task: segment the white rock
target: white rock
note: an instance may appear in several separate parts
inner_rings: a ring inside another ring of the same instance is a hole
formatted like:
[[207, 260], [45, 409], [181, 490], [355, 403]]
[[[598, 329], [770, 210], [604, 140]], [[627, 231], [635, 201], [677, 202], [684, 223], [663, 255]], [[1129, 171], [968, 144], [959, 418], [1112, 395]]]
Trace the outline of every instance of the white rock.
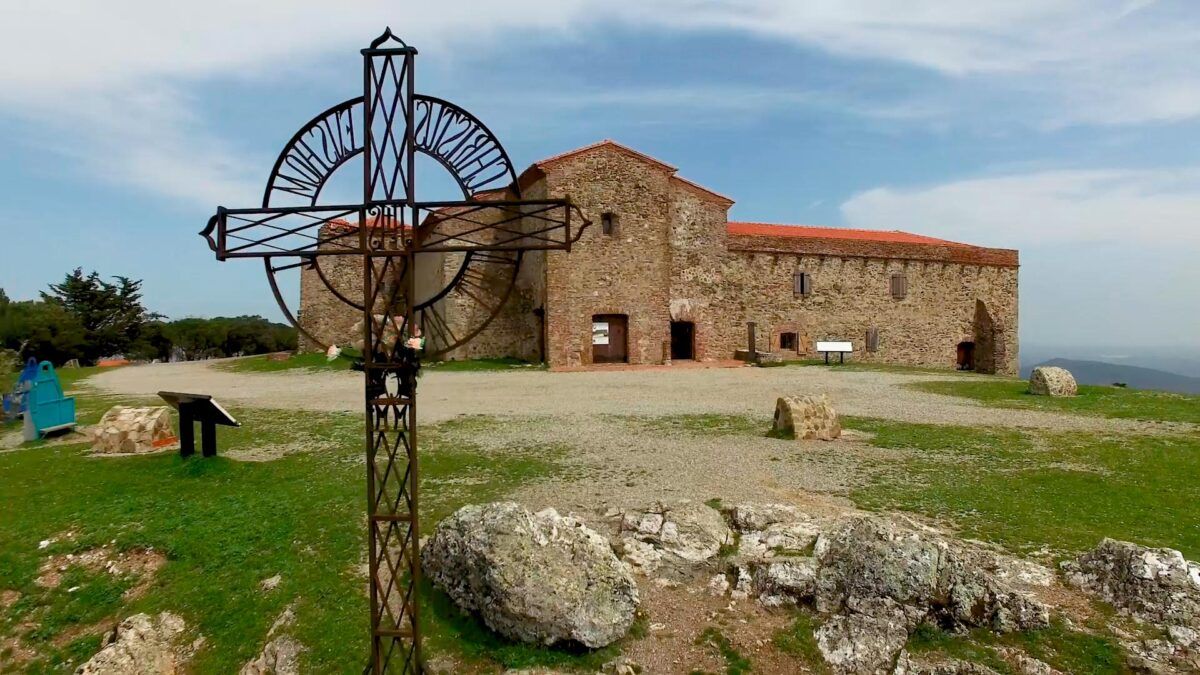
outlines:
[[1057, 397], [1072, 397], [1077, 395], [1077, 386], [1075, 378], [1068, 370], [1059, 367], [1047, 366], [1039, 366], [1032, 370], [1029, 384], [1030, 394]]
[[176, 643], [187, 626], [183, 619], [169, 612], [164, 612], [154, 617], [144, 614], [134, 615], [122, 621], [106, 639], [105, 646], [95, 655], [76, 670], [76, 675], [169, 675], [182, 671], [182, 660], [176, 650]]
[[439, 523], [421, 555], [427, 577], [447, 593], [460, 608], [478, 613], [487, 626], [510, 639], [547, 645], [569, 640], [591, 648], [603, 647], [624, 635], [632, 624], [639, 601], [638, 589], [628, 566], [614, 555], [608, 541], [573, 518], [560, 516], [551, 508], [535, 515], [512, 501], [466, 506]]

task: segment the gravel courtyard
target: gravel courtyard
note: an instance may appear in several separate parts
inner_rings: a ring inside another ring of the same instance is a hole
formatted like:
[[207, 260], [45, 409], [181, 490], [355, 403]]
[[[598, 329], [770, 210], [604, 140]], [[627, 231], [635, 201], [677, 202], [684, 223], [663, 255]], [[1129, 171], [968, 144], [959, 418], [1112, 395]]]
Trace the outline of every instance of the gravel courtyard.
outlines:
[[[776, 398], [785, 394], [828, 393], [841, 414], [920, 423], [1123, 432], [1154, 431], [1160, 424], [1034, 411], [988, 408], [969, 400], [914, 391], [902, 385], [916, 381], [978, 376], [951, 373], [925, 374], [833, 369], [816, 367], [622, 370], [577, 372], [548, 372], [534, 369], [492, 372], [424, 372], [419, 385], [421, 420], [427, 424], [465, 415], [584, 417], [615, 415], [656, 416], [690, 414], [745, 414], [771, 417]], [[154, 396], [159, 390], [207, 392], [224, 401], [247, 406], [322, 411], [358, 411], [362, 409], [360, 372], [314, 372], [299, 370], [276, 373], [240, 373], [219, 369], [220, 360], [118, 368], [92, 377], [88, 384], [104, 392], [123, 395]]]
[[[562, 459], [573, 468], [568, 476], [523, 487], [513, 497], [530, 505], [593, 511], [670, 499], [778, 500], [838, 511], [850, 507], [846, 494], [899, 452], [874, 447], [852, 431], [833, 444], [813, 441], [800, 444], [766, 437], [776, 398], [782, 394], [828, 393], [841, 414], [919, 423], [1110, 432], [1144, 432], [1160, 427], [1152, 423], [1035, 411], [987, 408], [965, 399], [924, 393], [902, 386], [914, 381], [974, 376], [950, 373], [934, 375], [805, 367], [626, 370], [561, 372], [526, 370], [490, 372], [426, 372], [421, 379], [419, 408], [422, 424], [427, 427], [463, 416], [483, 416], [493, 421], [482, 434], [477, 428], [449, 432], [495, 453], [537, 446], [570, 449]], [[361, 409], [361, 374], [352, 372], [237, 373], [222, 369], [216, 361], [121, 368], [92, 377], [90, 385], [112, 394], [152, 396], [161, 389], [208, 392], [229, 404], [253, 407], [355, 412]], [[698, 433], [673, 426], [669, 420], [699, 415], [735, 415], [761, 420], [762, 434]]]

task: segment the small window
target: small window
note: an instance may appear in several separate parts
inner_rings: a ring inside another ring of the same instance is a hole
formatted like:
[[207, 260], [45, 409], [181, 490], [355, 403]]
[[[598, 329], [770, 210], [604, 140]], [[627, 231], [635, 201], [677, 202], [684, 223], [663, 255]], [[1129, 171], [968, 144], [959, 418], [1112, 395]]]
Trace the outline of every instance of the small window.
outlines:
[[893, 274], [890, 279], [890, 288], [892, 297], [897, 300], [904, 299], [907, 294], [907, 277], [903, 274]]
[[779, 348], [783, 351], [797, 351], [797, 343], [798, 345], [797, 333], [793, 332], [785, 332], [780, 334], [780, 343]]
[[867, 329], [865, 342], [866, 344], [866, 351], [872, 353], [878, 352], [879, 346], [879, 329], [876, 327], [872, 327]]
[[617, 221], [616, 213], [606, 212], [601, 215], [601, 230], [604, 235], [611, 236], [616, 233]]
[[812, 290], [812, 282], [810, 273], [800, 271], [796, 271], [794, 275], [794, 295], [798, 297], [811, 295]]

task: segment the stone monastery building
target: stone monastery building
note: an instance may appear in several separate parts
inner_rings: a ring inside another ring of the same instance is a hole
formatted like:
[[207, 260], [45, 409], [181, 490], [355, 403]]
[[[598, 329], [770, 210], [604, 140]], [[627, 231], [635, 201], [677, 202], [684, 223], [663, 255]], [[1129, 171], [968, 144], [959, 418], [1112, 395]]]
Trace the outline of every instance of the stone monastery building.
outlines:
[[[570, 197], [592, 223], [570, 252], [528, 252], [501, 314], [466, 345], [446, 358], [513, 357], [564, 367], [603, 363], [658, 364], [675, 360], [727, 360], [748, 348], [752, 329], [757, 351], [774, 352], [786, 359], [817, 358], [816, 341], [851, 341], [852, 360], [1017, 374], [1018, 251], [962, 244], [910, 233], [728, 221], [732, 200], [677, 175], [675, 167], [609, 140], [536, 162], [518, 177], [524, 199]], [[360, 340], [359, 313], [338, 301], [311, 269], [302, 272], [300, 325], [320, 342], [348, 345]], [[362, 297], [361, 264], [341, 257], [343, 267], [323, 270], [350, 297]], [[417, 275], [452, 275], [457, 263], [447, 260]], [[441, 301], [451, 323], [459, 306], [449, 295]]]

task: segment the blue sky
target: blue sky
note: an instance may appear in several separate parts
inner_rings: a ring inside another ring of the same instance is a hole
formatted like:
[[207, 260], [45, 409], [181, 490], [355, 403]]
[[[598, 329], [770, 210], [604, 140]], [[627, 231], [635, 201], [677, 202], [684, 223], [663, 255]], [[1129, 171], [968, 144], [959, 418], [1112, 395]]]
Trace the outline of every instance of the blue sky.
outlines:
[[218, 205], [254, 206], [276, 154], [293, 131], [322, 109], [360, 92], [360, 49], [387, 25], [419, 49], [418, 89], [466, 106], [497, 132], [518, 165], [611, 137], [679, 167], [681, 175], [736, 199], [732, 219], [896, 229], [1021, 250], [1021, 336], [1027, 342], [1094, 345], [1167, 344], [1198, 346], [1200, 317], [1200, 6], [1188, 1], [1030, 0], [931, 2], [889, 0], [581, 1], [444, 2], [432, 9], [391, 2], [347, 3], [265, 0], [251, 4], [222, 0], [182, 7], [147, 1], [49, 3], [17, 0], [0, 9], [0, 285], [14, 298], [31, 298], [74, 266], [143, 278], [148, 305], [172, 317], [254, 313], [279, 318], [259, 265], [248, 261], [217, 263], [196, 233]]

